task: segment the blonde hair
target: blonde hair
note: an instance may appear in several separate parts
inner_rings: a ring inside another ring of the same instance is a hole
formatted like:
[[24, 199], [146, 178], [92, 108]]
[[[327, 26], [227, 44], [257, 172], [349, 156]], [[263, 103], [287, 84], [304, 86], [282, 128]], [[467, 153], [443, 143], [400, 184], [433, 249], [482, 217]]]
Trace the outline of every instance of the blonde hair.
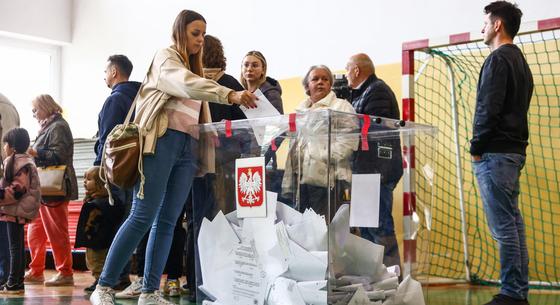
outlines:
[[[257, 51], [250, 51], [243, 57], [243, 61], [247, 56], [253, 56], [257, 58], [261, 63], [263, 67], [263, 74], [262, 74], [257, 87], [260, 87], [266, 80], [267, 64], [266, 60], [264, 56], [261, 52]], [[243, 72], [241, 72], [240, 81], [243, 87], [246, 89], [248, 88], [248, 85], [246, 80], [243, 75]]]
[[175, 48], [181, 56], [187, 68], [192, 72], [202, 77], [203, 77], [202, 50], [195, 54], [189, 54], [187, 47], [188, 36], [186, 29], [187, 25], [195, 21], [199, 20], [206, 23], [206, 21], [202, 15], [194, 11], [188, 10], [184, 10], [179, 13], [174, 22], [172, 32], [172, 37]]
[[46, 94], [43, 94], [38, 96], [31, 102], [34, 103], [36, 107], [48, 114], [49, 116], [56, 113], [62, 113], [63, 111], [62, 107], [57, 103], [54, 100], [50, 95]]
[[93, 176], [95, 190], [89, 190], [87, 189], [85, 190], [91, 193], [90, 195], [94, 194], [98, 196], [103, 196], [103, 197], [108, 195], [107, 191], [104, 185], [105, 184], [102, 180], [99, 174], [100, 170], [100, 166], [91, 166], [84, 174], [84, 179], [87, 179], [89, 175]]

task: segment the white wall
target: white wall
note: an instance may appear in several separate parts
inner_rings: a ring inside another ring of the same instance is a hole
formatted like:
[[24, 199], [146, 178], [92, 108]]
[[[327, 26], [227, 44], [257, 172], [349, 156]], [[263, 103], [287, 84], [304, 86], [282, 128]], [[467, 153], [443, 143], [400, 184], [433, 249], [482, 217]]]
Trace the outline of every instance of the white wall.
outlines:
[[[117, 53], [127, 54], [136, 66], [131, 79], [141, 81], [155, 50], [170, 44], [171, 26], [176, 15], [183, 8], [193, 9], [204, 15], [208, 23], [207, 32], [220, 38], [224, 45], [229, 64], [228, 72], [237, 77], [242, 56], [249, 50], [257, 49], [264, 53], [269, 63], [269, 75], [279, 79], [303, 75], [309, 66], [315, 64], [325, 64], [336, 70], [343, 69], [347, 58], [353, 53], [366, 52], [379, 64], [401, 62], [401, 42], [418, 39], [443, 36], [454, 33], [479, 30], [482, 25], [482, 8], [490, 1], [472, 0], [395, 0], [391, 1], [369, 0], [294, 0], [272, 1], [246, 0], [229, 1], [207, 0], [167, 0], [161, 1], [139, 0], [74, 0], [73, 14], [72, 43], [63, 48], [62, 102], [67, 110], [75, 137], [90, 137], [96, 132], [97, 114], [110, 90], [104, 85], [103, 72], [106, 59], [109, 55]], [[524, 13], [523, 21], [560, 17], [560, 0], [518, 0], [519, 4]]]
[[0, 34], [8, 36], [42, 41], [46, 41], [57, 44], [69, 43], [71, 41], [72, 19], [72, 8], [73, 0], [0, 0]]

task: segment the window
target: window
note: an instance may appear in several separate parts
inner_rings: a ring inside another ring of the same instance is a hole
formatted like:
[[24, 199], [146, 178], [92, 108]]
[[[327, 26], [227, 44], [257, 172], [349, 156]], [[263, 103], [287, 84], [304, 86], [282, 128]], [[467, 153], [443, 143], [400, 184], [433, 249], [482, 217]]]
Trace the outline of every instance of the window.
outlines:
[[22, 127], [27, 129], [32, 139], [36, 136], [39, 128], [38, 124], [32, 115], [31, 108], [31, 100], [39, 94], [50, 94], [58, 103], [60, 96], [60, 47], [52, 45], [24, 41], [15, 39], [0, 37], [0, 92], [8, 98], [15, 106], [19, 113]]

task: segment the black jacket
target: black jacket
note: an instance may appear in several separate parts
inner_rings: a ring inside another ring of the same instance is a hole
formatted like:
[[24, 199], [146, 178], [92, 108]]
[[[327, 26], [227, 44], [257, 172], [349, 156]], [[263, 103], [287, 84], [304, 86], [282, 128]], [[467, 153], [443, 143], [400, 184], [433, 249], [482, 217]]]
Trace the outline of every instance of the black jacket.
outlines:
[[[354, 153], [352, 166], [353, 172], [358, 174], [373, 173], [381, 173], [381, 183], [398, 182], [403, 174], [401, 146], [399, 136], [395, 133], [393, 137], [389, 138], [375, 138], [370, 136], [368, 140], [369, 150], [363, 151], [361, 147]], [[382, 80], [372, 74], [362, 85], [360, 88], [351, 91], [351, 102], [357, 113], [383, 117], [394, 119], [399, 119], [400, 114], [398, 104], [395, 95], [389, 86]]]
[[267, 76], [265, 81], [259, 88], [263, 94], [270, 102], [280, 113], [280, 114], [284, 114], [283, 107], [283, 102], [281, 97], [282, 91], [281, 87], [278, 81], [272, 78]]
[[98, 139], [95, 144], [94, 149], [96, 156], [94, 163], [94, 165], [100, 165], [101, 161], [104, 144], [108, 135], [116, 125], [123, 123], [134, 99], [135, 98], [140, 87], [141, 83], [130, 81], [117, 84], [112, 88], [111, 95], [106, 100], [98, 116]]
[[394, 119], [399, 119], [400, 115], [398, 104], [395, 95], [389, 86], [382, 80], [373, 75], [371, 75], [362, 85], [360, 88], [351, 91], [351, 102], [357, 113], [389, 118]]
[[527, 115], [533, 90], [533, 80], [531, 71], [520, 49], [511, 43], [499, 47], [488, 56], [481, 69], [477, 89], [477, 97], [470, 151], [471, 155], [481, 155], [485, 153], [516, 153], [525, 155], [528, 142], [528, 122]]
[[116, 204], [113, 206], [109, 204], [108, 197], [101, 198], [84, 199], [84, 203], [81, 209], [76, 230], [75, 248], [85, 247], [95, 249], [105, 249], [109, 248], [120, 225], [124, 216], [125, 208], [118, 198], [115, 198]]
[[[246, 119], [246, 117], [241, 110], [238, 105], [228, 105], [216, 103], [207, 103], [209, 104], [212, 120], [214, 122], [219, 122], [223, 120], [233, 120]], [[227, 74], [223, 74], [217, 81], [220, 85], [231, 89], [235, 91], [240, 91], [244, 90], [241, 84], [232, 76]]]
[[73, 164], [74, 142], [71, 130], [66, 120], [60, 115], [55, 119], [39, 133], [34, 142], [33, 147], [37, 152], [37, 156], [35, 160], [37, 167], [41, 167], [57, 165], [66, 165], [65, 180], [67, 194], [65, 197], [55, 196], [43, 196], [42, 199], [46, 202], [73, 200], [78, 199], [78, 189], [77, 180]]

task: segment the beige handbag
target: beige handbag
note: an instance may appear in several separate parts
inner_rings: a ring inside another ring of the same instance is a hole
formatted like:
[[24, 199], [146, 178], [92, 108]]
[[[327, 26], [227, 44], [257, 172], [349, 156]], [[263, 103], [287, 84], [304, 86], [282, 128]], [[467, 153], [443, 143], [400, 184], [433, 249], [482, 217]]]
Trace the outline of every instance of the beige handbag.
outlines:
[[65, 179], [66, 165], [60, 165], [56, 166], [37, 167], [40, 183], [41, 196], [66, 196], [66, 186]]

